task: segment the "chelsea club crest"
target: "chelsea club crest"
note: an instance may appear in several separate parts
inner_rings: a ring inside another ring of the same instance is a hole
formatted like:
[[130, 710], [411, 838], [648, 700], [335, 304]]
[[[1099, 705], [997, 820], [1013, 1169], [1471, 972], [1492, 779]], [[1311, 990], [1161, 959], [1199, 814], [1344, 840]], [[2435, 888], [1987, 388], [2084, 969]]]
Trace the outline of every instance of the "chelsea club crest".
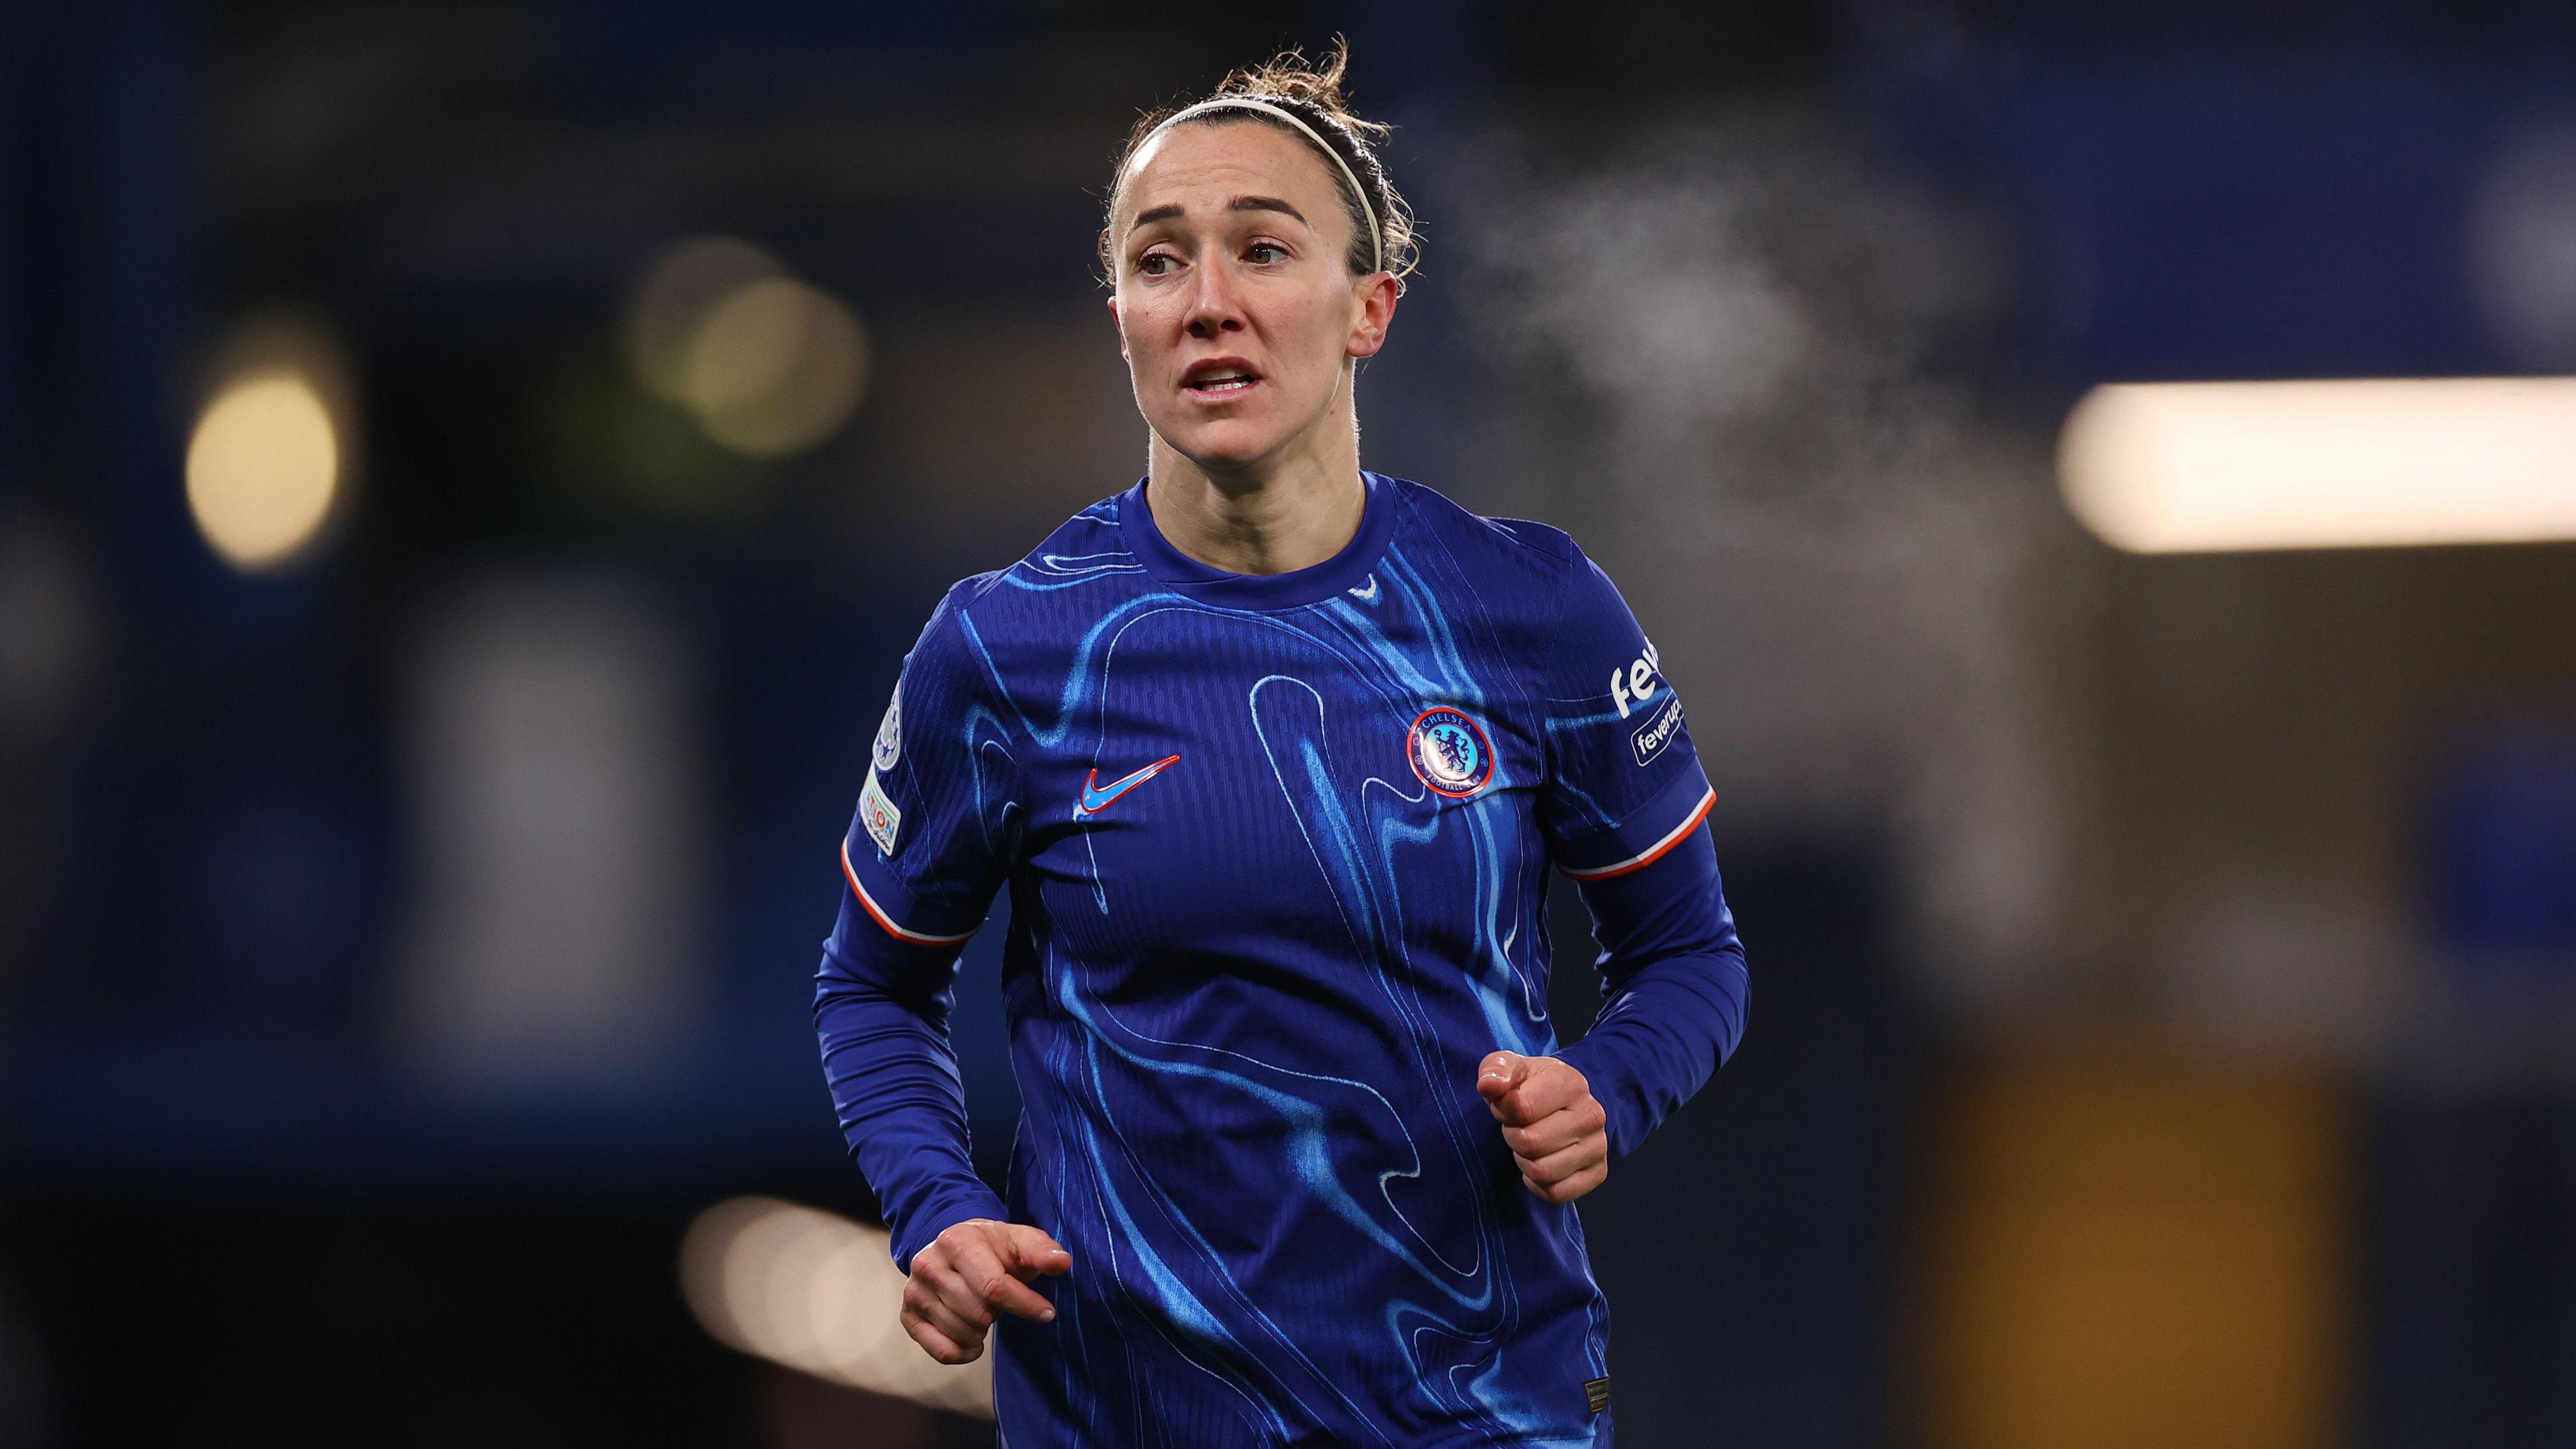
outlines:
[[1477, 795], [1491, 780], [1495, 764], [1493, 748], [1483, 728], [1469, 715], [1450, 707], [1435, 707], [1421, 712], [1409, 730], [1408, 751], [1415, 774], [1430, 790], [1456, 799]]

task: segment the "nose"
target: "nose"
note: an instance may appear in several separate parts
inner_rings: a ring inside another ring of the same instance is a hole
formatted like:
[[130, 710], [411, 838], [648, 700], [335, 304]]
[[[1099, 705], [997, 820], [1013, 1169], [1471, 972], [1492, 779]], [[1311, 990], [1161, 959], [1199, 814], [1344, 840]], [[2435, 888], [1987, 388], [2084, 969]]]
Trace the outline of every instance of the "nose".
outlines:
[[1209, 339], [1226, 332], [1243, 330], [1245, 322], [1235, 276], [1221, 254], [1207, 264], [1195, 268], [1185, 325], [1188, 335], [1198, 339]]

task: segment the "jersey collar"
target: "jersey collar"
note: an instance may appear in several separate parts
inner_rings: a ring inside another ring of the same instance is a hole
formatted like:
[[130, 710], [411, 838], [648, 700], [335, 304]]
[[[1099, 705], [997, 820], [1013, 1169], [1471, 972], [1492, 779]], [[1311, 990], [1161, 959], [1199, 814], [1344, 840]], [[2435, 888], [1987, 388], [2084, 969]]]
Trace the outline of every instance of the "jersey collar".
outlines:
[[1219, 606], [1256, 610], [1279, 609], [1311, 604], [1363, 585], [1379, 562], [1393, 530], [1397, 505], [1394, 480], [1364, 470], [1361, 475], [1366, 492], [1362, 523], [1352, 539], [1333, 557], [1306, 568], [1275, 575], [1234, 574], [1213, 568], [1181, 553], [1162, 536], [1147, 504], [1144, 478], [1118, 496], [1117, 520], [1130, 550], [1157, 580], [1200, 601]]

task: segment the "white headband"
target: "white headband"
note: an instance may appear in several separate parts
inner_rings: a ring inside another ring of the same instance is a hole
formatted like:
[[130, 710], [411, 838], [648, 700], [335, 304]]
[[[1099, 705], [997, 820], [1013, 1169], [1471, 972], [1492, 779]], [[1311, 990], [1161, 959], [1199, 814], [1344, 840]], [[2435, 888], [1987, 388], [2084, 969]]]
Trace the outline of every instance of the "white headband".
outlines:
[[1235, 96], [1208, 100], [1184, 108], [1157, 125], [1146, 141], [1179, 122], [1213, 110], [1236, 108], [1256, 110], [1286, 122], [1305, 136], [1337, 166], [1357, 197], [1368, 222], [1376, 272], [1385, 270], [1383, 239], [1372, 203], [1350, 164], [1317, 131], [1288, 109], [1259, 98]]

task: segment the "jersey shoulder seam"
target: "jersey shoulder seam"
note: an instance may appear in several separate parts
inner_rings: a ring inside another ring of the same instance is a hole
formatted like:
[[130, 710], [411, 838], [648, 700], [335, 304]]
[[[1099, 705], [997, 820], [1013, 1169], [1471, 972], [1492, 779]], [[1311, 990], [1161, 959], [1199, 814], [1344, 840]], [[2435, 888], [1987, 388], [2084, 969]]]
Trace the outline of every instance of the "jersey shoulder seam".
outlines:
[[1569, 533], [1552, 525], [1530, 520], [1493, 516], [1482, 519], [1514, 543], [1571, 565], [1584, 555]]
[[1424, 497], [1437, 500], [1450, 512], [1513, 545], [1569, 566], [1584, 558], [1580, 548], [1566, 531], [1542, 522], [1475, 513], [1438, 490], [1412, 480], [1393, 479], [1407, 490], [1409, 503], [1419, 504]]
[[980, 600], [998, 585], [1008, 571], [1006, 567], [981, 572], [961, 578], [950, 586], [947, 595], [953, 606], [962, 607]]

